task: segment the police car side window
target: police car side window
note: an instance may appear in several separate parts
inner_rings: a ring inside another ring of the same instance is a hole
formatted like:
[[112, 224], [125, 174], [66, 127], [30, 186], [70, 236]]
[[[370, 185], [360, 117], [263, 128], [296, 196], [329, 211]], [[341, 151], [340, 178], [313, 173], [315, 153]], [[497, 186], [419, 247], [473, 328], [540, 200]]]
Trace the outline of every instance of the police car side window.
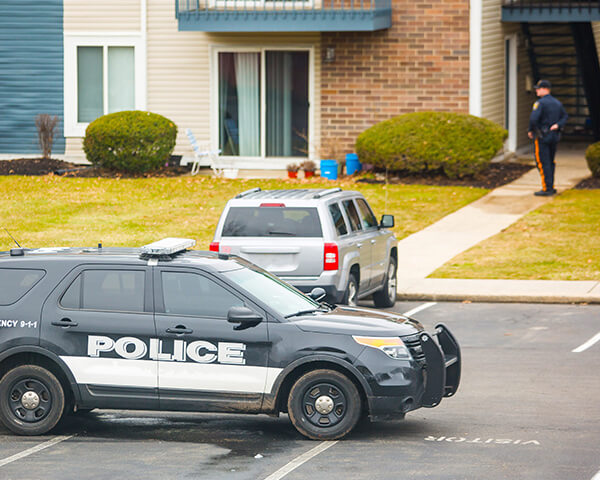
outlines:
[[203, 276], [197, 274], [184, 272], [171, 272], [163, 271], [161, 275], [165, 312], [169, 314], [194, 316], [214, 318], [226, 318], [228, 310], [234, 306], [244, 306], [243, 301], [215, 282]]
[[61, 297], [60, 304], [65, 308], [92, 310], [140, 312], [144, 311], [144, 289], [145, 275], [144, 271], [112, 270], [86, 270], [78, 276]]

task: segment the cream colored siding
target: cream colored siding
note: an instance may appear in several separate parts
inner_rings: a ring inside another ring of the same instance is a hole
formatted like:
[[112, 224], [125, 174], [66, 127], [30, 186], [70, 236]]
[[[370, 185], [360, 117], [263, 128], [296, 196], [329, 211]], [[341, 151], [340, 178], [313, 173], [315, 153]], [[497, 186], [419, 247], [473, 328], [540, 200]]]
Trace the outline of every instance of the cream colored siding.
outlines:
[[[178, 127], [177, 145], [174, 153], [191, 158], [193, 154], [185, 130], [190, 127], [199, 142], [211, 141], [215, 148], [217, 143], [211, 100], [216, 101], [216, 90], [211, 84], [214, 77], [211, 67], [214, 48], [221, 46], [235, 48], [243, 47], [312, 48], [313, 56], [311, 79], [312, 88], [309, 121], [312, 134], [311, 145], [318, 143], [320, 124], [320, 64], [321, 54], [319, 33], [295, 34], [209, 34], [202, 32], [179, 32], [173, 1], [157, 0], [147, 0], [146, 29], [146, 100], [147, 110], [163, 115], [175, 122]], [[65, 31], [79, 32], [86, 31], [120, 33], [140, 30], [141, 20], [141, 0], [108, 1], [98, 4], [80, 0], [65, 0]], [[240, 167], [284, 168], [289, 160], [267, 160], [241, 162]], [[68, 155], [82, 158], [81, 138], [68, 138], [66, 147]]]
[[[104, 0], [100, 1], [80, 0], [64, 0], [64, 28], [65, 32], [94, 32], [105, 31], [122, 32], [139, 31], [141, 27], [140, 17], [141, 5], [141, 0]], [[171, 6], [172, 11], [174, 8], [174, 2], [164, 1]]]
[[504, 101], [505, 65], [504, 38], [505, 34], [501, 20], [501, 0], [483, 0], [482, 9], [482, 70], [481, 74], [482, 90], [482, 116], [504, 127]]
[[482, 88], [482, 117], [489, 119], [505, 128], [505, 83], [506, 79], [505, 64], [505, 37], [516, 33], [518, 39], [517, 66], [517, 148], [528, 145], [527, 132], [530, 111], [536, 94], [526, 91], [526, 75], [531, 76], [531, 68], [522, 32], [519, 23], [501, 23], [501, 12], [502, 0], [482, 0], [482, 70], [481, 74]]
[[[212, 70], [213, 50], [218, 47], [245, 48], [272, 46], [282, 48], [314, 47], [315, 65], [313, 88], [312, 120], [317, 123], [320, 115], [320, 92], [318, 82], [320, 75], [320, 34], [209, 34], [202, 32], [179, 32], [173, 12], [173, 4], [158, 0], [148, 0], [148, 33], [147, 48], [148, 70], [148, 110], [165, 115], [175, 122], [179, 128], [178, 139], [175, 154], [191, 156], [192, 151], [185, 133], [186, 128], [190, 128], [199, 142], [211, 141], [214, 149], [217, 143], [214, 114], [211, 108], [211, 97], [216, 101], [216, 88], [210, 88], [214, 78]], [[281, 160], [274, 162], [267, 159], [258, 163], [265, 168], [284, 168], [289, 161]], [[241, 167], [257, 167], [256, 162], [239, 161]], [[313, 131], [318, 132], [319, 125], [314, 124]]]

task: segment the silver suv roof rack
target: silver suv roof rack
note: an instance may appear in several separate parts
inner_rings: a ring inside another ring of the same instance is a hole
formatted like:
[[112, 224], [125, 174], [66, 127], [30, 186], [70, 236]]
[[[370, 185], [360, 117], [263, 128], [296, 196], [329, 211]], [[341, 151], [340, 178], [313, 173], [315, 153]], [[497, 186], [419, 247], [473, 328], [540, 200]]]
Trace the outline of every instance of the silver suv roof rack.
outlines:
[[170, 255], [184, 251], [196, 245], [196, 241], [192, 239], [174, 238], [166, 238], [141, 247], [141, 255], [148, 256], [159, 256]]
[[312, 198], [314, 199], [318, 199], [331, 194], [336, 193], [341, 191], [341, 188], [337, 187], [329, 189], [328, 189], [315, 194]]
[[261, 188], [259, 187], [255, 187], [255, 188], [245, 191], [241, 193], [237, 194], [235, 198], [242, 198], [245, 196], [249, 195], [249, 194], [261, 191]]

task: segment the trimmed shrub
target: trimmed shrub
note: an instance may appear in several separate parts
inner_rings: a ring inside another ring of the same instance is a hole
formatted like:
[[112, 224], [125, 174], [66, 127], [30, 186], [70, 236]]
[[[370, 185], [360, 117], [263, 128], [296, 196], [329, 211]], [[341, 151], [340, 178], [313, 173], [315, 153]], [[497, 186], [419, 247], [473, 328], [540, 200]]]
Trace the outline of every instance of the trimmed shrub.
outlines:
[[600, 141], [589, 146], [586, 151], [585, 156], [588, 166], [594, 177], [600, 178]]
[[103, 116], [90, 123], [87, 128], [83, 144], [83, 148], [87, 158], [93, 165], [117, 171], [139, 173], [153, 171], [164, 165], [168, 160], [175, 146], [177, 131], [175, 124], [163, 116], [153, 113], [141, 111], [122, 111]]
[[506, 130], [488, 120], [465, 114], [442, 112], [419, 112], [398, 116], [375, 125], [358, 136], [356, 143], [356, 150], [361, 161], [392, 170], [403, 170], [415, 173], [442, 170], [449, 178], [453, 178], [476, 174], [486, 168], [492, 159], [501, 148], [508, 134]]

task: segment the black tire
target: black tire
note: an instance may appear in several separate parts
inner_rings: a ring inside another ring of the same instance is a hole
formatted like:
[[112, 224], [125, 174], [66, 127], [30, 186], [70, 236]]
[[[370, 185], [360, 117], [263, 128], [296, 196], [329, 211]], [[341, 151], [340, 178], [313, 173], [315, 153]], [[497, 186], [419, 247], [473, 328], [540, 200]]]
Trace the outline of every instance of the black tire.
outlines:
[[344, 375], [334, 370], [314, 370], [300, 377], [293, 386], [288, 397], [288, 413], [293, 426], [304, 436], [314, 440], [333, 440], [341, 438], [347, 434], [355, 427], [361, 416], [362, 404], [359, 392], [354, 383]]
[[350, 273], [346, 289], [341, 303], [345, 305], [353, 306], [357, 306], [358, 296], [358, 282], [354, 274]]
[[0, 381], [0, 419], [5, 426], [14, 433], [21, 435], [41, 435], [46, 433], [56, 426], [62, 417], [65, 406], [65, 394], [61, 384], [54, 374], [42, 367], [35, 365], [23, 365], [10, 370]]
[[381, 289], [373, 294], [374, 305], [378, 308], [389, 308], [395, 305], [397, 293], [397, 261], [391, 256], [386, 273], [384, 283]]

